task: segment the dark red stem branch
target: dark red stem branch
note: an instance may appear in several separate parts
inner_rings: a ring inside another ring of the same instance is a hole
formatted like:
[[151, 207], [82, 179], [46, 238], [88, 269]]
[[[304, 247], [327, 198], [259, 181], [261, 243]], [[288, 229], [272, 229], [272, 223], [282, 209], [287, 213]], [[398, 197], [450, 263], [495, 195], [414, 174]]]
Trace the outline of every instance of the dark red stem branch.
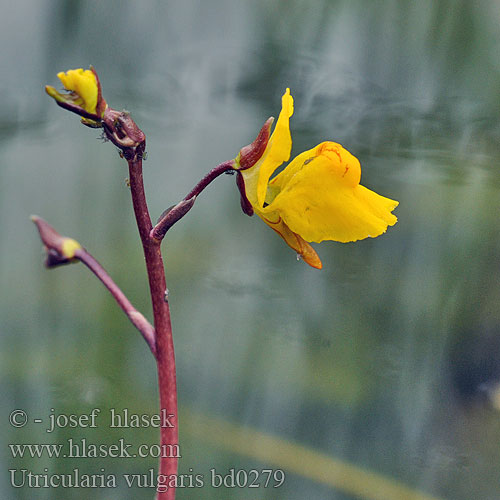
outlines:
[[[152, 226], [144, 191], [141, 155], [128, 155], [131, 196], [144, 252], [152, 301], [156, 339], [156, 352], [161, 411], [173, 416], [169, 421], [175, 425], [173, 427], [167, 426], [161, 428], [161, 444], [164, 449], [178, 449], [177, 404], [176, 369], [169, 305], [166, 299], [166, 283], [163, 262], [160, 250], [160, 242], [149, 237]], [[159, 473], [171, 477], [177, 473], [177, 466], [178, 458], [174, 457], [161, 457]], [[158, 493], [157, 500], [175, 500], [175, 488], [170, 488], [165, 492]]]
[[157, 223], [150, 233], [150, 237], [160, 243], [167, 231], [191, 209], [195, 202], [198, 195], [214, 180], [223, 173], [233, 170], [235, 164], [234, 160], [230, 160], [215, 167], [205, 175], [189, 193], [176, 205], [165, 211], [160, 217]]
[[195, 196], [197, 196], [216, 178], [222, 174], [228, 171], [233, 170], [234, 164], [234, 160], [230, 160], [219, 165], [215, 167], [204, 176], [198, 183], [184, 198], [184, 200], [188, 200]]
[[132, 323], [140, 332], [148, 344], [154, 356], [156, 356], [155, 332], [153, 327], [141, 313], [135, 309], [131, 303], [125, 295], [95, 258], [84, 249], [80, 248], [75, 251], [75, 257], [84, 263], [101, 281], [110, 292], [118, 304], [128, 317]]

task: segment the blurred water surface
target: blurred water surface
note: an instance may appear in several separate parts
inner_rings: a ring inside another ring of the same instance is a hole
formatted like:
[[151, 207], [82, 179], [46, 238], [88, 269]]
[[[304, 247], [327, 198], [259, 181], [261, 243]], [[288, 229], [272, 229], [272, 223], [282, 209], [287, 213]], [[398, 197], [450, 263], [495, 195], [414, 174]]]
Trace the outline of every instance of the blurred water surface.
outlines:
[[[86, 473], [144, 473], [157, 466], [156, 459], [13, 459], [5, 443], [59, 443], [84, 437], [95, 443], [156, 443], [155, 429], [62, 429], [50, 434], [34, 423], [20, 430], [7, 425], [9, 412], [23, 407], [34, 418], [56, 413], [87, 413], [93, 408], [124, 408], [151, 415], [157, 408], [155, 367], [147, 348], [100, 285], [81, 265], [45, 271], [38, 237], [27, 216], [35, 212], [84, 244], [103, 264], [137, 307], [150, 315], [143, 259], [133, 220], [123, 161], [109, 144], [101, 144], [98, 131], [84, 128], [43, 94], [44, 84], [56, 85], [56, 72], [93, 63], [99, 73], [108, 103], [129, 110], [148, 137], [145, 183], [153, 217], [184, 196], [209, 168], [236, 155], [240, 147], [251, 142], [267, 116], [279, 114], [281, 93], [290, 86], [296, 102], [292, 121], [293, 155], [328, 139], [340, 142], [361, 160], [364, 185], [399, 201], [398, 224], [379, 238], [354, 244], [323, 243], [317, 247], [325, 268], [320, 272], [307, 267], [259, 220], [242, 215], [233, 177], [223, 177], [200, 197], [194, 210], [169, 233], [164, 248], [178, 366], [182, 472], [208, 474], [208, 470], [279, 468], [267, 441], [254, 448], [249, 444], [259, 432], [299, 446], [280, 489], [179, 489], [178, 498], [258, 498], [291, 499], [411, 498], [407, 492], [392, 497], [373, 486], [357, 494], [333, 474], [323, 481], [300, 469], [305, 449], [356, 466], [351, 479], [362, 469], [436, 498], [459, 500], [500, 498], [500, 356], [500, 146], [500, 9], [497, 1], [334, 1], [320, 0], [83, 2], [26, 0], [3, 6], [0, 135], [1, 376], [2, 438], [0, 497], [11, 499], [153, 499], [153, 489], [127, 488], [122, 480], [116, 489], [79, 490], [11, 488], [8, 468], [63, 474], [77, 468]], [[237, 446], [233, 426], [247, 430], [248, 451]], [[214, 430], [227, 429], [227, 439]]]

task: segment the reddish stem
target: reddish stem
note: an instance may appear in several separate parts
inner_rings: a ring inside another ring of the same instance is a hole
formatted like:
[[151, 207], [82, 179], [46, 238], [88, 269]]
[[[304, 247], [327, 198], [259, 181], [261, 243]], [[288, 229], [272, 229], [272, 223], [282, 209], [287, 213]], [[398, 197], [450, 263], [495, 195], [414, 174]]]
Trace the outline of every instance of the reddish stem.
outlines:
[[133, 324], [141, 333], [148, 344], [154, 356], [156, 357], [155, 332], [153, 327], [140, 312], [136, 310], [125, 295], [95, 258], [84, 249], [80, 248], [75, 251], [75, 257], [81, 261], [97, 276], [110, 292], [118, 304]]
[[[171, 427], [167, 426], [161, 428], [161, 447], [168, 450], [178, 450], [177, 405], [176, 370], [169, 305], [166, 299], [166, 283], [163, 262], [160, 247], [160, 242], [149, 237], [152, 226], [144, 190], [142, 170], [142, 159], [134, 154], [134, 157], [128, 160], [132, 201], [144, 252], [152, 301], [156, 339], [156, 353], [161, 412], [170, 415], [175, 415], [169, 421], [175, 425]], [[177, 456], [172, 457], [168, 456], [160, 458], [160, 468], [159, 473], [171, 477], [177, 474]], [[158, 493], [157, 500], [175, 500], [175, 488], [170, 488], [165, 492]]]
[[229, 171], [234, 171], [235, 160], [231, 160], [220, 164], [208, 172], [184, 198], [176, 205], [165, 211], [160, 218], [155, 226], [150, 233], [150, 237], [160, 242], [163, 238], [168, 230], [190, 210], [194, 204], [198, 195], [214, 180], [220, 175]]
[[208, 172], [189, 193], [185, 196], [184, 200], [188, 200], [198, 195], [216, 178], [222, 174], [228, 171], [233, 170], [235, 164], [233, 159], [220, 164]]

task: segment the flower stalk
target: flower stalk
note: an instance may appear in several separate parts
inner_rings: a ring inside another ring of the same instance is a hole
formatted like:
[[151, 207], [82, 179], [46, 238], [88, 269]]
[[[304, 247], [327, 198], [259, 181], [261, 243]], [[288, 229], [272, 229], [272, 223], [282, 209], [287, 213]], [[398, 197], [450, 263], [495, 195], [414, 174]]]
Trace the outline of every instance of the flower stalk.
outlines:
[[154, 328], [147, 320], [142, 313], [135, 309], [129, 300], [118, 286], [114, 282], [97, 260], [87, 251], [83, 247], [75, 251], [75, 257], [85, 264], [96, 276], [102, 282], [112, 295], [120, 307], [125, 313], [132, 323], [140, 332], [144, 338], [154, 356], [156, 357], [156, 349], [155, 332]]
[[[174, 427], [161, 427], [161, 446], [178, 446], [176, 368], [169, 303], [165, 300], [166, 282], [162, 257], [160, 247], [160, 242], [150, 237], [152, 225], [144, 190], [142, 167], [142, 156], [135, 151], [127, 151], [129, 170], [130, 187], [134, 211], [144, 252], [153, 310], [155, 332], [157, 368], [161, 410], [173, 416]], [[177, 474], [177, 457], [162, 457], [160, 463], [160, 474], [172, 477]], [[167, 492], [158, 493], [157, 500], [170, 500], [175, 498], [175, 488], [169, 488]]]
[[147, 320], [131, 303], [125, 295], [95, 258], [75, 240], [61, 235], [48, 223], [43, 219], [37, 216], [31, 216], [31, 220], [34, 222], [38, 229], [41, 239], [45, 246], [47, 253], [46, 266], [50, 268], [73, 262], [81, 261], [98, 277], [112, 295], [114, 299], [130, 320], [143, 336], [154, 356], [156, 357], [155, 332], [153, 327]]
[[168, 230], [188, 212], [193, 206], [198, 196], [211, 182], [224, 173], [233, 172], [235, 165], [235, 159], [222, 163], [210, 170], [196, 185], [178, 204], [164, 211], [157, 223], [150, 233], [150, 237], [158, 241], [162, 240]]

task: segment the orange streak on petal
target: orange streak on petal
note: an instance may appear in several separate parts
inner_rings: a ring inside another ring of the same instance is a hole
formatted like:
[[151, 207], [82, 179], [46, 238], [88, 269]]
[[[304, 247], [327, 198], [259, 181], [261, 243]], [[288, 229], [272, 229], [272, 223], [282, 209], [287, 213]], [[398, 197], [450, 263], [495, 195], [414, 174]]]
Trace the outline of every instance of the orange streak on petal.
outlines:
[[314, 268], [318, 269], [322, 269], [322, 263], [314, 248], [298, 234], [293, 232], [284, 222], [280, 215], [276, 221], [271, 221], [259, 214], [262, 219], [278, 234], [279, 234], [288, 245], [301, 256], [302, 260]]

